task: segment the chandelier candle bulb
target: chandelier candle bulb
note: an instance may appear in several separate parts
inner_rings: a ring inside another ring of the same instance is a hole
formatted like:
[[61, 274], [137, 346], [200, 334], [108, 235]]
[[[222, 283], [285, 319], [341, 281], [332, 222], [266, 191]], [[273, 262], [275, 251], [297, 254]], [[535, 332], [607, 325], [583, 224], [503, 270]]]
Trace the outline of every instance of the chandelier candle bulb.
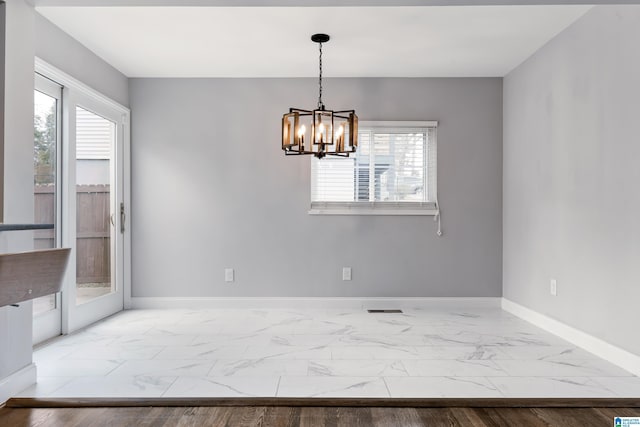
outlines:
[[301, 150], [305, 149], [304, 148], [304, 135], [306, 131], [306, 129], [304, 125], [303, 125], [299, 128], [298, 133], [298, 144]]
[[343, 137], [344, 131], [344, 126], [340, 125], [336, 133], [337, 143], [336, 151], [343, 151], [344, 147]]

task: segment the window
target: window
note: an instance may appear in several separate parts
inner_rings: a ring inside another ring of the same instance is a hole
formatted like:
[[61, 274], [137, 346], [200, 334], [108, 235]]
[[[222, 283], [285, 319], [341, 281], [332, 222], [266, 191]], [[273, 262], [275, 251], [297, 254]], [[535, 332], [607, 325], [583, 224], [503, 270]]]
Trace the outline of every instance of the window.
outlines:
[[[33, 231], [33, 249], [47, 249], [61, 246], [60, 221], [60, 179], [61, 111], [62, 87], [54, 82], [38, 74], [35, 74], [34, 99], [34, 143], [33, 147], [34, 219], [35, 224], [51, 224], [53, 228]], [[49, 316], [51, 312], [60, 306], [59, 294], [53, 294], [34, 299], [32, 306], [34, 316], [44, 315]]]
[[349, 158], [335, 157], [327, 157], [322, 159], [312, 158], [311, 173], [311, 214], [379, 214], [402, 215], [437, 215], [436, 199], [436, 130], [437, 122], [361, 122], [359, 133], [359, 144], [357, 152]]

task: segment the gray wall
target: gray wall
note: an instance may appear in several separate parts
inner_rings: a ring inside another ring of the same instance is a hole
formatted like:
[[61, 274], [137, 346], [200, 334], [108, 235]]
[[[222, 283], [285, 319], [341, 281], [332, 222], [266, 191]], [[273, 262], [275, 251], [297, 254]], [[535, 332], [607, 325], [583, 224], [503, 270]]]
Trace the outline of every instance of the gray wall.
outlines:
[[[640, 38], [640, 6], [598, 6], [553, 40], [504, 79], [504, 297], [640, 355], [640, 342], [637, 331], [640, 294], [640, 199], [638, 195], [640, 147], [640, 56], [637, 51]], [[549, 296], [549, 278], [558, 279], [558, 297]]]
[[[361, 120], [438, 120], [439, 196], [442, 208], [444, 237], [438, 239], [433, 217], [371, 216], [309, 216], [310, 162], [309, 157], [285, 157], [280, 149], [280, 117], [290, 106], [313, 107], [318, 99], [316, 79], [130, 79], [130, 97], [132, 112], [132, 190], [133, 296], [430, 296], [501, 296], [502, 194], [502, 78], [484, 79], [330, 79], [325, 82], [325, 101], [330, 108], [356, 107]], [[223, 282], [223, 267], [236, 268], [236, 282], [230, 285]], [[353, 267], [353, 282], [341, 282], [341, 267]]]
[[0, 222], [3, 222], [4, 192], [4, 108], [5, 98], [4, 94], [5, 78], [5, 34], [6, 12], [6, 5], [3, 0], [0, 4]]
[[72, 76], [88, 86], [125, 106], [129, 106], [128, 87], [128, 78], [89, 50], [76, 40], [60, 29], [37, 12], [35, 18], [36, 56]]
[[[6, 36], [4, 117], [5, 121], [4, 132], [4, 223], [28, 223], [33, 221], [33, 64], [33, 9], [22, 0], [13, 0], [6, 3]], [[3, 379], [31, 363], [31, 329], [32, 323], [31, 302], [21, 303], [19, 308], [9, 307], [0, 307], [0, 397], [5, 393]], [[0, 253], [31, 250], [33, 241], [31, 232], [1, 232], [0, 237]]]

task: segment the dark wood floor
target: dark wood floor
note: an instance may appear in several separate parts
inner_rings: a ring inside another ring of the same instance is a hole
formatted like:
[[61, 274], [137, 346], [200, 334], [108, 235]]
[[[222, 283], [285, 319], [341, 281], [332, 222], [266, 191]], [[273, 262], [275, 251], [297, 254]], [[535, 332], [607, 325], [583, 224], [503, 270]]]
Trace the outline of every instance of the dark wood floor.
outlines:
[[68, 427], [107, 426], [112, 427], [127, 426], [228, 426], [232, 427], [251, 426], [341, 426], [349, 427], [367, 426], [398, 426], [407, 427], [430, 426], [457, 426], [474, 427], [478, 426], [515, 427], [559, 426], [566, 427], [592, 427], [612, 426], [614, 416], [640, 416], [640, 408], [538, 408], [534, 407], [522, 408], [457, 407], [433, 408], [369, 407], [249, 406], [242, 407], [234, 406], [211, 407], [166, 407], [32, 408], [0, 408], [0, 427], [40, 426], [47, 427], [61, 426]]

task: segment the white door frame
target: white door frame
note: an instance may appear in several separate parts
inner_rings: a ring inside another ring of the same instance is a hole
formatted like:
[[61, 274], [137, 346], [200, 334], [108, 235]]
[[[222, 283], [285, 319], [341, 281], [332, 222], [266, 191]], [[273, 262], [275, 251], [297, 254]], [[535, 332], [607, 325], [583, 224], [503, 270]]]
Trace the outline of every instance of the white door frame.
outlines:
[[[62, 86], [59, 84], [39, 74], [36, 74], [34, 90], [56, 99], [56, 123], [55, 178], [55, 186], [54, 201], [55, 205], [54, 222], [55, 226], [54, 243], [54, 247], [60, 247], [62, 242], [61, 211], [61, 196], [62, 192], [61, 177], [62, 125]], [[37, 314], [33, 317], [33, 327], [32, 342], [36, 344], [61, 334], [62, 329], [61, 292], [55, 293], [55, 308], [45, 312]]]
[[[120, 200], [124, 202], [126, 221], [120, 249], [123, 255], [121, 264], [122, 272], [120, 276], [123, 299], [117, 307], [110, 304], [106, 307], [98, 307], [94, 310], [79, 310], [75, 305], [75, 257], [72, 251], [64, 281], [63, 288], [62, 315], [62, 334], [68, 334], [114, 312], [131, 306], [131, 244], [130, 217], [130, 110], [42, 60], [35, 57], [35, 71], [58, 83], [63, 86], [63, 131], [62, 146], [68, 150], [73, 150], [72, 154], [67, 151], [63, 154], [62, 167], [63, 182], [75, 184], [75, 176], [69, 176], [73, 169], [69, 163], [75, 159], [75, 147], [71, 147], [70, 135], [75, 135], [75, 110], [76, 104], [117, 122], [118, 133], [122, 135], [122, 149], [116, 161], [121, 163], [123, 175]], [[71, 228], [75, 229], [75, 211], [63, 216], [62, 227], [63, 245], [67, 245]], [[67, 185], [62, 192], [62, 206], [75, 206], [75, 200], [71, 201], [70, 197], [75, 197], [75, 191], [70, 191], [71, 186]], [[116, 230], [120, 230], [120, 218], [117, 214]]]
[[[63, 246], [72, 248], [69, 259], [69, 268], [66, 277], [63, 311], [66, 304], [66, 314], [63, 318], [63, 331], [72, 332], [122, 310], [124, 305], [123, 273], [122, 269], [124, 258], [123, 247], [122, 218], [117, 214], [120, 204], [124, 202], [122, 193], [123, 187], [122, 153], [124, 140], [122, 118], [119, 111], [79, 92], [65, 88], [63, 95], [65, 102], [65, 116], [66, 131], [63, 131], [63, 195], [63, 206], [67, 209], [63, 215]], [[76, 154], [77, 142], [77, 122], [76, 117], [78, 107], [103, 118], [115, 125], [115, 143], [111, 150], [110, 160], [110, 189], [109, 212], [114, 215], [112, 224], [109, 225], [111, 282], [115, 284], [115, 289], [107, 294], [94, 298], [82, 304], [77, 305], [77, 284], [76, 269], [78, 253], [77, 248], [77, 216], [78, 212], [76, 192], [77, 178], [77, 158]]]

